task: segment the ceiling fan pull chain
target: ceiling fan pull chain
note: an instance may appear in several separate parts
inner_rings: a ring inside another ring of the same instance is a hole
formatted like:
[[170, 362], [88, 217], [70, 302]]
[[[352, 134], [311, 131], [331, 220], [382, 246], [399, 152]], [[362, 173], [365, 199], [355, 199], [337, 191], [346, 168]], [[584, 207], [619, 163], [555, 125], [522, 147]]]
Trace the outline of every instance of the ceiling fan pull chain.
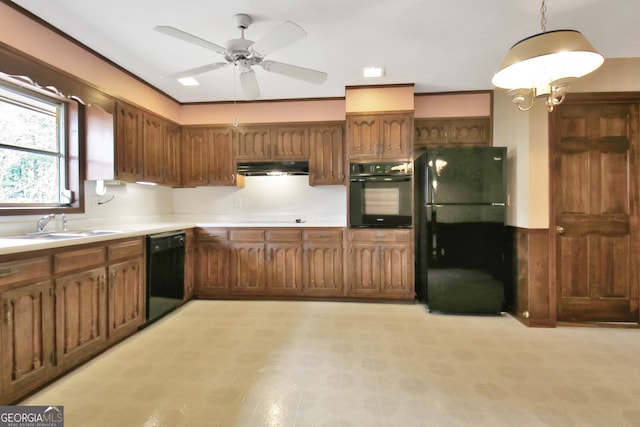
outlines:
[[546, 32], [546, 25], [547, 21], [546, 20], [546, 7], [545, 0], [542, 0], [541, 9], [540, 7], [541, 17], [541, 28], [543, 33]]

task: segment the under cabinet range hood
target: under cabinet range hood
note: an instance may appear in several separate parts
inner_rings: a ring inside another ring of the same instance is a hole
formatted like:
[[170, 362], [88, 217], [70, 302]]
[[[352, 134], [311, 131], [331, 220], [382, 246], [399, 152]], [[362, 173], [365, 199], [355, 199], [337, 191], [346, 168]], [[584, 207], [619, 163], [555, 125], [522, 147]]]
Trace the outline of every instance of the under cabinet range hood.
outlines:
[[270, 161], [268, 162], [246, 162], [237, 164], [237, 172], [239, 175], [250, 176], [271, 176], [294, 175], [309, 175], [309, 163], [306, 161]]

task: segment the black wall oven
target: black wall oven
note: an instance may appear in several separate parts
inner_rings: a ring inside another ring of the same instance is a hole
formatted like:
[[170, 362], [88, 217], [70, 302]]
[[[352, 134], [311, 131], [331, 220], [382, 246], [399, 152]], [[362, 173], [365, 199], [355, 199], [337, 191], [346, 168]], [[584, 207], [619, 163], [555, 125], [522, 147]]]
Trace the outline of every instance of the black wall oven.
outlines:
[[377, 227], [396, 228], [410, 228], [412, 224], [412, 162], [385, 162], [383, 163], [351, 163], [349, 169], [349, 223], [350, 227], [371, 228]]

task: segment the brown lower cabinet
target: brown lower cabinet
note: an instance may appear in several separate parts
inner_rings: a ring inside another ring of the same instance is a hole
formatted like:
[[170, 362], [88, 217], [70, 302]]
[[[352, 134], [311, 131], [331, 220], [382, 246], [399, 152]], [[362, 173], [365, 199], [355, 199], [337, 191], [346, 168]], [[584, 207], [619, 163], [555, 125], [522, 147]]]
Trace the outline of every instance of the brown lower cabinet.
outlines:
[[342, 253], [343, 232], [341, 228], [235, 228], [225, 229], [203, 228], [198, 230], [197, 239], [197, 262], [196, 295], [200, 297], [229, 297], [245, 295], [282, 296], [323, 296], [330, 297], [343, 295]]
[[411, 230], [375, 229], [351, 229], [349, 233], [347, 265], [349, 289], [349, 296], [363, 296], [375, 298], [410, 299], [414, 298], [414, 261]]
[[96, 244], [78, 245], [68, 249], [53, 250], [7, 256], [0, 259], [0, 297], [3, 319], [0, 329], [2, 340], [0, 390], [0, 404], [13, 403], [31, 391], [87, 360], [137, 330], [145, 319], [144, 276], [144, 241], [141, 237]]

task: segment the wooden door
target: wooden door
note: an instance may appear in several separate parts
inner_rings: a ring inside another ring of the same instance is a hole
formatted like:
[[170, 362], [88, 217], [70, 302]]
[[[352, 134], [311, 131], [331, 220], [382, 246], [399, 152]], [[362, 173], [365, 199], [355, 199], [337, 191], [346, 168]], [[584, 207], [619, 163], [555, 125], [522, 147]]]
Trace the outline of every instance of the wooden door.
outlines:
[[143, 151], [144, 155], [143, 168], [143, 180], [147, 182], [151, 182], [160, 184], [164, 183], [165, 162], [164, 157], [165, 130], [164, 121], [160, 118], [156, 116], [145, 114], [143, 121]]
[[268, 290], [275, 294], [292, 293], [300, 293], [302, 282], [302, 247], [300, 243], [268, 243], [265, 248], [266, 250], [266, 283]]
[[107, 338], [107, 331], [106, 280], [104, 267], [99, 267], [91, 270], [60, 278], [55, 281], [56, 305], [56, 348], [58, 365], [63, 367], [76, 365], [103, 348]]
[[145, 299], [143, 275], [143, 265], [142, 258], [137, 258], [131, 260], [125, 261], [109, 266], [108, 312], [108, 322], [109, 320], [108, 332], [110, 340], [117, 339], [127, 335], [135, 331], [144, 322], [145, 316]]
[[142, 111], [125, 103], [118, 102], [116, 106], [115, 137], [115, 158], [116, 178], [124, 181], [131, 182], [140, 181], [143, 177], [143, 115]]
[[233, 146], [233, 138], [231, 129], [226, 127], [222, 128], [214, 128], [210, 129], [211, 135], [209, 162], [209, 184], [220, 186], [231, 186], [236, 184], [236, 165]]
[[381, 285], [381, 293], [386, 296], [411, 297], [414, 290], [413, 255], [411, 244], [403, 243], [395, 244], [381, 244], [381, 260], [382, 264]]
[[272, 151], [271, 155], [273, 159], [282, 160], [308, 160], [309, 156], [309, 130], [307, 126], [280, 126], [272, 129], [271, 137]]
[[338, 296], [342, 294], [343, 284], [343, 267], [342, 246], [341, 242], [334, 243], [328, 242], [321, 242], [317, 243], [307, 242], [304, 245], [303, 270], [303, 289], [305, 294], [312, 295]]
[[240, 127], [235, 130], [236, 140], [236, 159], [239, 161], [264, 161], [271, 159], [271, 148], [270, 129], [267, 127]]
[[347, 146], [349, 159], [374, 159], [379, 157], [380, 130], [379, 117], [376, 115], [356, 115], [347, 117]]
[[311, 186], [318, 185], [343, 185], [345, 180], [344, 146], [343, 145], [343, 128], [340, 124], [333, 126], [312, 126], [310, 132], [311, 149], [309, 157], [309, 183]]
[[638, 223], [638, 152], [639, 146], [638, 103], [615, 103], [579, 102], [562, 104], [556, 110], [551, 119], [552, 185], [552, 232], [556, 232], [553, 241], [555, 256], [555, 277], [557, 296], [557, 319], [563, 321], [638, 321], [639, 234]]
[[192, 187], [206, 185], [208, 182], [208, 167], [207, 163], [209, 144], [209, 133], [206, 128], [184, 128], [182, 138], [181, 162], [182, 170], [182, 186], [187, 187]]
[[380, 260], [380, 246], [375, 243], [352, 243], [349, 249], [348, 278], [347, 281], [350, 293], [357, 294], [373, 294], [378, 295], [380, 291], [381, 263]]
[[264, 268], [265, 256], [264, 243], [231, 243], [231, 281], [232, 291], [236, 293], [254, 293], [264, 290]]
[[164, 184], [173, 187], [179, 187], [181, 184], [181, 156], [180, 133], [180, 126], [168, 124], [165, 127], [164, 161]]
[[198, 243], [197, 267], [197, 290], [196, 292], [198, 296], [213, 296], [228, 295], [230, 291], [230, 250], [225, 243], [203, 242]]
[[53, 377], [54, 355], [54, 325], [52, 287], [51, 281], [45, 281], [3, 292], [0, 296], [2, 301], [3, 315], [2, 330], [2, 369], [3, 395], [9, 399], [14, 398], [42, 383], [48, 378]]
[[380, 117], [380, 125], [381, 151], [382, 157], [391, 158], [405, 157], [410, 155], [413, 149], [413, 121], [412, 114], [385, 114]]

